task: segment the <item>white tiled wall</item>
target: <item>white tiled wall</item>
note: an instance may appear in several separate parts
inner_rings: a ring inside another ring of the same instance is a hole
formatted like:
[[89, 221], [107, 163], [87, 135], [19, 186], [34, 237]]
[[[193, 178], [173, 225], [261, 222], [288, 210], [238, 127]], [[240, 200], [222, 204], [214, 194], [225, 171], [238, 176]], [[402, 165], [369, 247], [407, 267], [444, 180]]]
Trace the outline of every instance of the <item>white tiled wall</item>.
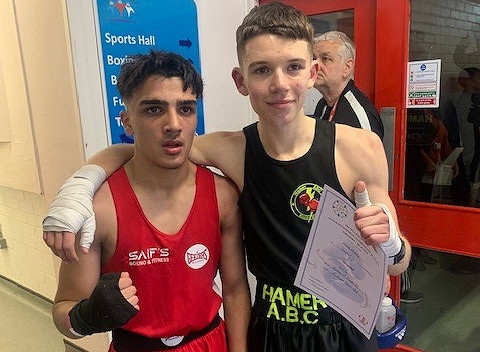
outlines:
[[56, 278], [52, 254], [50, 250], [43, 242], [41, 228], [41, 223], [45, 210], [44, 197], [39, 195], [0, 186], [0, 224], [3, 236], [7, 242], [7, 248], [0, 250], [0, 275], [5, 277], [27, 288], [32, 290], [49, 299], [53, 299], [56, 286]]
[[[441, 57], [445, 58], [442, 62], [442, 72], [446, 75], [453, 75], [455, 79], [460, 69], [469, 66], [480, 66], [480, 4], [473, 1], [429, 0], [411, 0], [412, 15], [411, 20], [411, 41], [410, 54], [412, 60], [435, 59]], [[466, 55], [472, 59], [461, 62], [455, 62], [453, 55], [455, 48], [460, 42], [463, 37], [469, 43], [465, 51], [473, 55]]]

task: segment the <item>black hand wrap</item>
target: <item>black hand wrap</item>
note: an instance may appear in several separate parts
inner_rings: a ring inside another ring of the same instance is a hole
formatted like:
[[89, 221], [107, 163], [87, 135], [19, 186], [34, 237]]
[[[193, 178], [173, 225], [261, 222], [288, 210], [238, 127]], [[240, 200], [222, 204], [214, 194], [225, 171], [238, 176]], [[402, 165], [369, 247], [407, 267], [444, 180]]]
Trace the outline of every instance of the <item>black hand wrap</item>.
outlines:
[[69, 311], [70, 322], [74, 331], [82, 335], [88, 335], [99, 332], [105, 332], [123, 326], [133, 317], [137, 314], [138, 310], [126, 300], [120, 291], [119, 284], [120, 273], [108, 273], [101, 276], [99, 282], [89, 298], [79, 302]]

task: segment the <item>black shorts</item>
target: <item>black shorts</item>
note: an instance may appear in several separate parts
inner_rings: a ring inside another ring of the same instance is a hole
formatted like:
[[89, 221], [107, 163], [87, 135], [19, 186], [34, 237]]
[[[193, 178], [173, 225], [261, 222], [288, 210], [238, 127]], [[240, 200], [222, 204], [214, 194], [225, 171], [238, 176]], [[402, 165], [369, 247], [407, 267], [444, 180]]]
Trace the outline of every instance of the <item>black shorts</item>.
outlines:
[[248, 333], [248, 352], [255, 352], [378, 352], [378, 344], [375, 331], [369, 340], [346, 319], [315, 297], [293, 287], [286, 288], [268, 284], [264, 282], [258, 282], [256, 296], [252, 311]]

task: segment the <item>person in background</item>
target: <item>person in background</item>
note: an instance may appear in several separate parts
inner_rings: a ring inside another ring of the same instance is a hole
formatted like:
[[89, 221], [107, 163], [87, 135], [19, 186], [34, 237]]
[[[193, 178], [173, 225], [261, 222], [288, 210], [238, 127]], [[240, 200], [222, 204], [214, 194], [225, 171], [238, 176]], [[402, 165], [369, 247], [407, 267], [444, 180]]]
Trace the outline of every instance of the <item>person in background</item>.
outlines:
[[[455, 200], [455, 204], [460, 205], [479, 207], [480, 205], [478, 191], [478, 185], [477, 172], [480, 156], [480, 68], [472, 66], [464, 69], [459, 72], [458, 79], [458, 83], [463, 89], [460, 94], [451, 98], [448, 102], [445, 109], [444, 121], [449, 133], [449, 139], [452, 147], [464, 147], [463, 151], [458, 159], [459, 169], [459, 174], [453, 181], [453, 189]], [[465, 256], [452, 263], [448, 270], [454, 273], [467, 275], [480, 273], [480, 260], [477, 258]]]
[[[238, 91], [249, 99], [260, 120], [239, 131], [210, 133], [196, 138], [189, 158], [196, 163], [215, 166], [234, 181], [241, 193], [239, 204], [242, 211], [245, 242], [249, 268], [257, 280], [256, 292], [248, 334], [248, 352], [306, 351], [333, 352], [371, 352], [379, 350], [375, 333], [369, 340], [344, 317], [322, 301], [321, 297], [316, 297], [294, 286], [294, 281], [317, 207], [313, 206], [319, 199], [326, 183], [354, 203], [356, 197], [371, 198], [372, 203], [367, 202], [355, 212], [355, 225], [365, 243], [381, 247], [388, 259], [388, 273], [397, 276], [406, 269], [410, 260], [411, 250], [408, 240], [400, 234], [396, 212], [388, 193], [388, 174], [386, 158], [381, 141], [375, 133], [340, 124], [335, 124], [305, 115], [303, 107], [307, 92], [315, 83], [319, 65], [313, 58], [313, 28], [307, 17], [294, 7], [278, 2], [270, 2], [252, 9], [238, 28], [236, 34], [239, 65], [233, 69], [232, 75]], [[132, 156], [129, 146], [113, 146], [103, 152], [97, 161], [109, 174]], [[300, 306], [288, 300], [275, 300], [276, 314], [268, 313], [272, 297], [269, 292], [293, 297], [302, 296], [304, 302], [318, 302]], [[69, 241], [61, 238], [55, 242], [47, 232], [46, 241], [54, 250], [73, 255], [71, 249], [63, 246]], [[51, 210], [44, 221], [45, 229], [56, 219], [56, 210]], [[88, 206], [88, 194], [94, 193], [94, 187], [82, 187], [87, 196], [79, 199]], [[83, 220], [70, 227], [68, 237], [82, 229]], [[89, 213], [75, 208], [74, 213], [89, 219]], [[61, 205], [62, 199], [56, 202], [63, 212], [67, 207]], [[306, 315], [314, 319], [301, 320]]]
[[[175, 348], [176, 352], [233, 351], [246, 352], [246, 337], [250, 311], [250, 295], [247, 280], [241, 228], [241, 216], [237, 205], [238, 191], [228, 180], [192, 163], [187, 159], [196, 129], [197, 119], [197, 100], [202, 97], [203, 83], [195, 69], [185, 58], [173, 53], [153, 51], [129, 57], [121, 69], [117, 86], [126, 107], [120, 116], [126, 133], [135, 137], [133, 158], [109, 177], [94, 196], [93, 206], [96, 223], [95, 238], [87, 256], [81, 256], [78, 261], [61, 264], [58, 288], [53, 308], [54, 323], [62, 333], [71, 338], [112, 330], [113, 338], [109, 352], [157, 351]], [[225, 322], [217, 315], [223, 299], [215, 290], [214, 279], [219, 268], [221, 275]], [[78, 172], [72, 180], [88, 177], [95, 169], [94, 165], [87, 165]]]
[[[469, 179], [471, 187], [478, 186], [479, 179], [478, 172], [478, 168], [480, 161], [480, 85], [479, 90], [472, 94], [472, 103], [467, 117], [467, 121], [472, 124], [472, 128], [474, 139], [474, 152], [470, 166]], [[478, 198], [472, 197], [472, 206], [479, 206], [480, 204], [475, 204]]]
[[[430, 202], [449, 202], [451, 196], [449, 190], [437, 190], [433, 193], [435, 187], [434, 184], [435, 175], [439, 166], [449, 156], [452, 151], [448, 138], [448, 132], [440, 117], [440, 112], [436, 109], [421, 109], [425, 118], [425, 131], [424, 135], [426, 139], [423, 146], [419, 148], [419, 151], [423, 165], [422, 186], [422, 201]], [[452, 168], [452, 179], [458, 175], [458, 165], [456, 162]], [[452, 188], [449, 185], [444, 187]], [[439, 195], [436, 191], [440, 191]]]
[[319, 72], [314, 87], [323, 95], [318, 103], [314, 113], [315, 117], [373, 131], [383, 140], [384, 127], [376, 108], [370, 100], [355, 84], [353, 79], [355, 64], [355, 47], [353, 42], [345, 33], [338, 31], [330, 31], [314, 37], [314, 54], [319, 64]]
[[452, 148], [458, 147], [462, 147], [463, 151], [458, 159], [458, 175], [454, 180], [452, 188], [455, 204], [468, 206], [471, 205], [471, 186], [475, 181], [475, 175], [480, 153], [475, 154], [476, 147], [475, 140], [475, 127], [474, 123], [469, 121], [469, 116], [472, 122], [475, 114], [474, 110], [476, 95], [480, 93], [480, 69], [476, 67], [468, 67], [460, 71], [458, 78], [458, 84], [463, 88], [461, 92], [448, 101], [444, 110], [443, 121], [448, 131], [449, 141]]

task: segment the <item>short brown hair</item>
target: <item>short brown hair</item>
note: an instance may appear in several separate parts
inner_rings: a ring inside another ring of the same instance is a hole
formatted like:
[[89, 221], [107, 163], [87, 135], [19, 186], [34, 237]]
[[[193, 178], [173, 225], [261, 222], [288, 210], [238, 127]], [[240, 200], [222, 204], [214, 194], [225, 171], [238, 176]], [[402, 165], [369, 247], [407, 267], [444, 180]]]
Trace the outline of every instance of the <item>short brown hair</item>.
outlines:
[[254, 8], [247, 14], [242, 23], [236, 30], [237, 53], [239, 64], [244, 56], [246, 44], [249, 40], [263, 34], [270, 34], [288, 39], [305, 40], [308, 44], [310, 50], [313, 56], [313, 46], [314, 28], [306, 15], [299, 10], [289, 5], [274, 1]]

